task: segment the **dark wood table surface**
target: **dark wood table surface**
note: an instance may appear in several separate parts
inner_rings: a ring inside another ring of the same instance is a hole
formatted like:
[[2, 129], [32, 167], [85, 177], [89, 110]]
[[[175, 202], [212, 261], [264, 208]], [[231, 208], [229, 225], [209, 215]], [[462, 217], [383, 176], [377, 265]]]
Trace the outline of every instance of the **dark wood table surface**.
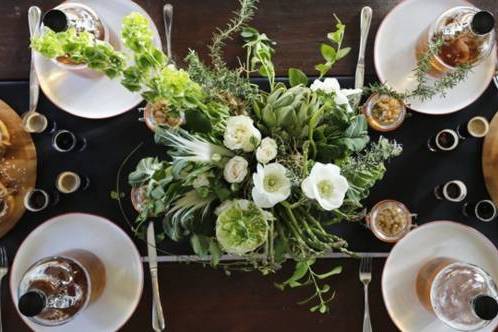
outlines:
[[[239, 332], [262, 331], [361, 331], [363, 315], [363, 289], [358, 279], [358, 262], [352, 259], [320, 260], [317, 267], [324, 269], [340, 264], [345, 271], [330, 282], [336, 293], [331, 313], [325, 315], [311, 314], [295, 303], [307, 296], [307, 290], [280, 291], [273, 286], [273, 282], [283, 280], [292, 270], [288, 263], [277, 276], [264, 277], [257, 273], [237, 273], [227, 276], [222, 272], [196, 264], [160, 264], [160, 284], [168, 331], [176, 332], [191, 331], [235, 331]], [[263, 0], [252, 25], [266, 33], [278, 42], [275, 63], [279, 75], [285, 75], [288, 67], [299, 67], [310, 75], [314, 74], [313, 65], [320, 61], [319, 46], [334, 23], [332, 14], [336, 13], [347, 26], [345, 45], [352, 47], [352, 54], [335, 66], [332, 75], [354, 75], [359, 36], [359, 13], [363, 5], [372, 6], [374, 14], [366, 58], [366, 74], [374, 75], [372, 48], [374, 35], [381, 20], [400, 0], [361, 0]], [[173, 51], [177, 59], [181, 59], [189, 48], [197, 49], [205, 58], [208, 44], [215, 27], [224, 25], [237, 5], [236, 0], [171, 0], [174, 8]], [[27, 10], [30, 5], [37, 5], [47, 10], [62, 1], [58, 0], [0, 0], [0, 80], [24, 80], [28, 78], [30, 55], [28, 44]], [[381, 293], [381, 277], [384, 259], [374, 259], [373, 278], [370, 288], [370, 305], [373, 329], [382, 332], [397, 331], [386, 312]], [[151, 331], [151, 288], [147, 272], [144, 292], [140, 304], [131, 320], [124, 326], [123, 331]], [[5, 278], [2, 301], [4, 331], [29, 331], [18, 316], [12, 303]], [[163, 34], [161, 12], [163, 0], [135, 0], [151, 15]], [[241, 56], [240, 40], [236, 39], [227, 44], [225, 55], [228, 63], [235, 64], [237, 56]], [[479, 0], [473, 2], [478, 6], [492, 11], [498, 17], [498, 7], [495, 0]]]

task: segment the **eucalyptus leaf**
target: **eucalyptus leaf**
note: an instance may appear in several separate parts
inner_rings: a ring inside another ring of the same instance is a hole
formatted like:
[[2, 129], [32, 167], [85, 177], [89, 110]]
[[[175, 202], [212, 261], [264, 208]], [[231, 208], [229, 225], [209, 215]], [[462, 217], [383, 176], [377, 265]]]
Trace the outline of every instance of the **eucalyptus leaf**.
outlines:
[[288, 69], [289, 82], [292, 87], [300, 84], [304, 86], [307, 86], [309, 80], [305, 73], [299, 69], [293, 68]]

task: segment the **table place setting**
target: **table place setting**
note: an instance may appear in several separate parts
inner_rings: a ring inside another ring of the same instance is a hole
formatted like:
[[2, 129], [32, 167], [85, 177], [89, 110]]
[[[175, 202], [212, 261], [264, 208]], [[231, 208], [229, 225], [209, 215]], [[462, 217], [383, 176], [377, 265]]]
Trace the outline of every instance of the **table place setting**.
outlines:
[[[375, 292], [386, 307], [382, 308], [397, 329], [406, 332], [491, 331], [498, 329], [498, 226], [497, 221], [498, 187], [498, 67], [494, 8], [480, 8], [464, 0], [404, 0], [380, 17], [374, 5], [357, 9], [357, 20], [346, 20], [330, 8], [329, 22], [315, 47], [320, 61], [300, 67], [279, 68], [277, 58], [291, 53], [290, 44], [276, 40], [252, 22], [262, 4], [256, 0], [239, 0], [230, 20], [216, 29], [204, 50], [189, 48], [186, 54], [176, 54], [173, 25], [185, 14], [170, 3], [161, 3], [161, 30], [152, 19], [158, 17], [131, 0], [69, 0], [42, 8], [33, 4], [23, 16], [29, 29], [29, 81], [0, 81], [0, 282], [8, 278], [10, 301], [0, 298], [32, 331], [103, 331], [133, 330], [126, 324], [148, 303], [145, 330], [171, 331], [176, 306], [163, 286], [177, 276], [167, 273], [173, 262], [214, 269], [237, 281], [245, 271], [265, 277], [279, 295], [292, 297], [296, 302], [277, 309], [283, 312], [308, 312], [308, 319], [347, 319], [336, 314], [351, 290], [336, 286], [352, 276], [363, 295], [350, 310], [362, 315], [363, 332], [384, 331], [394, 327], [377, 324], [379, 300], [368, 295]], [[357, 69], [346, 76], [334, 76], [334, 69], [349, 58]], [[358, 25], [358, 48], [352, 48], [348, 32]], [[228, 58], [226, 48], [237, 44], [240, 52], [236, 59]], [[365, 74], [371, 53], [377, 77]], [[358, 269], [349, 272], [339, 261], [352, 260]], [[222, 297], [209, 310], [225, 311]], [[377, 272], [376, 261], [385, 260], [382, 275]]]

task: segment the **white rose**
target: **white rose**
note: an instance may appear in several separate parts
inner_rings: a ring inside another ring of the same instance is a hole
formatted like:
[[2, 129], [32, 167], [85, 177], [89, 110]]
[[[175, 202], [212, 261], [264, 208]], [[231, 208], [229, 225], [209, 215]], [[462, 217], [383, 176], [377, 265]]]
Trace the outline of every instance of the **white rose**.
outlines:
[[223, 171], [224, 178], [227, 182], [232, 183], [241, 183], [247, 175], [248, 171], [248, 164], [247, 160], [239, 156], [235, 156], [228, 161], [224, 168], [224, 173]]
[[277, 154], [277, 144], [275, 140], [269, 137], [265, 137], [261, 142], [260, 146], [257, 148], [256, 153], [256, 157], [257, 161], [263, 164], [266, 164], [275, 158], [276, 158]]
[[210, 184], [207, 174], [202, 174], [195, 178], [195, 179], [192, 184], [195, 190], [196, 189], [209, 186]]
[[336, 94], [334, 100], [337, 105], [345, 105], [348, 112], [354, 112], [350, 106], [348, 97], [354, 95], [363, 93], [361, 89], [341, 89], [338, 80], [335, 78], [325, 78], [323, 82], [317, 79], [311, 84], [310, 89], [314, 91], [323, 91], [328, 94], [332, 93]]
[[322, 208], [329, 211], [338, 208], [342, 206], [345, 195], [349, 187], [349, 185], [345, 177], [340, 174], [340, 168], [333, 164], [324, 164], [317, 162], [313, 167], [308, 177], [304, 179], [301, 185], [301, 188], [303, 192], [308, 198], [317, 200]]
[[226, 128], [224, 134], [224, 145], [231, 150], [241, 149], [245, 152], [249, 152], [254, 151], [259, 144], [261, 140], [261, 134], [257, 128], [253, 124], [253, 120], [247, 116], [242, 115], [238, 116], [233, 116], [227, 119]]
[[253, 178], [254, 186], [252, 190], [252, 197], [255, 204], [261, 208], [270, 208], [282, 201], [284, 201], [290, 196], [291, 190], [291, 181], [286, 177], [287, 170], [284, 166], [278, 163], [272, 163], [264, 166], [258, 164], [257, 169], [257, 173], [253, 173]]

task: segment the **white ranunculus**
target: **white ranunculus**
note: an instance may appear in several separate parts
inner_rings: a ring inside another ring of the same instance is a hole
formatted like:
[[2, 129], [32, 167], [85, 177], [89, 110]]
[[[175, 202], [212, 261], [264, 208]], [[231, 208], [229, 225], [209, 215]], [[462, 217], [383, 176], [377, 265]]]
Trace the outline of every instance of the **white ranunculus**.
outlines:
[[325, 78], [323, 82], [317, 79], [311, 84], [310, 89], [314, 91], [318, 91], [319, 90], [329, 94], [334, 92], [335, 96], [335, 103], [338, 105], [346, 105], [347, 112], [353, 112], [353, 111], [349, 103], [348, 97], [354, 95], [363, 93], [361, 89], [341, 89], [338, 80], [335, 78]]
[[230, 183], [240, 183], [244, 180], [247, 175], [248, 171], [248, 164], [247, 160], [239, 156], [235, 156], [228, 161], [224, 168], [223, 174], [226, 181]]
[[340, 174], [340, 168], [333, 164], [324, 164], [317, 162], [313, 167], [308, 177], [304, 179], [301, 185], [301, 188], [303, 192], [308, 198], [317, 200], [322, 208], [329, 211], [338, 208], [342, 206], [345, 195], [349, 187], [349, 185], [345, 177]]
[[256, 153], [256, 157], [257, 161], [263, 164], [266, 164], [277, 157], [277, 144], [275, 140], [269, 137], [265, 137], [261, 142], [260, 146], [257, 148]]
[[202, 174], [195, 178], [195, 179], [192, 184], [193, 188], [196, 189], [203, 187], [206, 187], [210, 185], [209, 179], [207, 175], [208, 174]]
[[228, 149], [233, 150], [241, 149], [245, 152], [250, 152], [255, 150], [259, 144], [261, 140], [261, 134], [257, 128], [253, 125], [253, 121], [250, 117], [243, 115], [238, 116], [233, 116], [227, 119], [226, 128], [224, 134], [224, 144]]
[[264, 166], [258, 164], [257, 169], [257, 173], [253, 173], [253, 178], [254, 186], [252, 190], [252, 197], [255, 204], [261, 208], [270, 208], [274, 206], [278, 203], [287, 199], [291, 192], [291, 183], [286, 174], [287, 170], [284, 166], [278, 163], [272, 163]]

